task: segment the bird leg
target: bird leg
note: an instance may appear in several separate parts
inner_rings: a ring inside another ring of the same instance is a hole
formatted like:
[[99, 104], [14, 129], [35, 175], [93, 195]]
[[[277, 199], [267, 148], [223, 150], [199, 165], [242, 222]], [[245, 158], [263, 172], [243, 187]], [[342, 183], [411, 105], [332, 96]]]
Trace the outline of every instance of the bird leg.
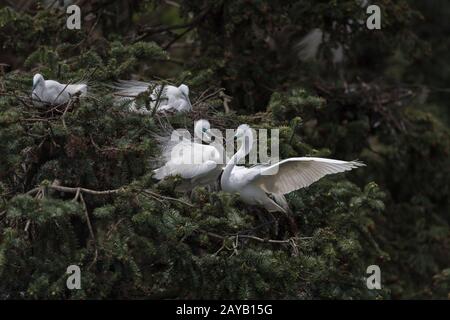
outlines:
[[287, 213], [285, 213], [284, 215], [286, 218], [288, 223], [290, 234], [291, 232], [292, 236], [296, 236], [298, 232], [298, 227], [296, 222], [294, 218], [291, 214]]

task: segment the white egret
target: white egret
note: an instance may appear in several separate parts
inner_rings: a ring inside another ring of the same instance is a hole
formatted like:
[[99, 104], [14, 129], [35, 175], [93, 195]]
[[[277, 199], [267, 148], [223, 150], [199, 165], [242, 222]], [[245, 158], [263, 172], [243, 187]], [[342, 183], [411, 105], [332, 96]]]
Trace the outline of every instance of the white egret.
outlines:
[[[318, 55], [320, 47], [322, 43], [329, 42], [330, 38], [330, 34], [324, 32], [319, 28], [315, 28], [308, 33], [296, 46], [296, 48], [298, 51], [298, 56], [301, 61], [306, 61], [316, 59]], [[344, 47], [341, 43], [337, 43], [337, 48], [331, 48], [332, 62], [336, 65], [342, 63], [344, 60]]]
[[39, 105], [46, 104], [58, 105], [63, 104], [68, 102], [72, 96], [79, 94], [80, 95], [85, 95], [87, 92], [87, 85], [82, 83], [76, 84], [62, 84], [56, 81], [52, 80], [45, 80], [41, 74], [35, 74], [33, 78], [32, 98], [35, 103]]
[[[154, 171], [154, 178], [161, 180], [169, 176], [173, 176], [178, 175], [185, 180], [181, 185], [177, 187], [177, 191], [184, 191], [191, 190], [197, 186], [214, 184], [218, 179], [224, 165], [223, 156], [223, 150], [215, 146], [202, 144], [191, 140], [174, 131], [170, 138], [163, 138], [162, 147], [162, 156], [166, 163], [161, 167]], [[212, 139], [210, 133], [210, 123], [206, 120], [200, 120], [195, 123], [194, 130], [195, 136], [206, 143], [211, 143]]]
[[269, 212], [278, 211], [286, 213], [290, 211], [284, 195], [296, 190], [307, 187], [316, 181], [329, 174], [337, 173], [346, 171], [365, 165], [357, 161], [344, 161], [331, 159], [311, 157], [299, 157], [286, 159], [272, 165], [260, 165], [249, 168], [242, 166], [237, 166], [236, 163], [250, 153], [253, 143], [253, 133], [249, 126], [244, 124], [238, 127], [235, 136], [243, 143], [239, 149], [229, 161], [223, 171], [221, 179], [221, 187], [224, 191], [232, 193], [238, 193], [243, 201], [248, 204], [264, 206]]
[[152, 114], [154, 108], [158, 105], [157, 113], [172, 112], [187, 112], [192, 110], [192, 106], [189, 97], [189, 89], [187, 85], [183, 84], [177, 87], [170, 85], [161, 86], [159, 85], [155, 87], [150, 95], [150, 110], [147, 110], [143, 105], [141, 106], [137, 105], [136, 99], [139, 95], [148, 90], [152, 87], [152, 83], [130, 80], [126, 81], [122, 80], [117, 83], [115, 87], [118, 90], [114, 93], [119, 97], [120, 101], [130, 101], [129, 110], [132, 112], [143, 114]]
[[[318, 58], [320, 47], [323, 43], [328, 43], [331, 38], [331, 34], [326, 32], [319, 28], [314, 28], [295, 45], [299, 59], [303, 61], [313, 60]], [[330, 49], [333, 65], [338, 65], [344, 62], [345, 58], [345, 51], [349, 49], [348, 45], [337, 42], [336, 47]], [[365, 21], [361, 19], [356, 20], [348, 19], [345, 26], [347, 34], [352, 34], [353, 30], [364, 25]], [[360, 8], [365, 8], [368, 4], [368, 0], [358, 0]], [[335, 32], [338, 27], [337, 23], [335, 20], [332, 24], [332, 31]]]

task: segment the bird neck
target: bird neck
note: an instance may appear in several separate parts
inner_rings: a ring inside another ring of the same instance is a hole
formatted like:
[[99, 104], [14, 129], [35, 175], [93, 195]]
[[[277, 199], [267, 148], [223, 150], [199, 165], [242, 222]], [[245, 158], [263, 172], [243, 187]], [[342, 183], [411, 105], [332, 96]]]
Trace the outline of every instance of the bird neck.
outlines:
[[249, 154], [252, 148], [253, 144], [253, 134], [250, 129], [249, 132], [245, 134], [243, 141], [239, 149], [233, 156], [227, 164], [223, 172], [221, 179], [221, 183], [222, 187], [227, 185], [231, 175], [231, 173], [238, 162], [247, 155]]
[[38, 81], [34, 87], [34, 88], [32, 92], [32, 99], [37, 100], [36, 102], [37, 102], [44, 99], [43, 94], [44, 96], [45, 86], [45, 81], [43, 80], [39, 81]]
[[45, 86], [45, 81], [41, 80], [42, 81], [38, 81], [35, 87], [35, 91], [36, 90], [40, 92], [44, 90]]

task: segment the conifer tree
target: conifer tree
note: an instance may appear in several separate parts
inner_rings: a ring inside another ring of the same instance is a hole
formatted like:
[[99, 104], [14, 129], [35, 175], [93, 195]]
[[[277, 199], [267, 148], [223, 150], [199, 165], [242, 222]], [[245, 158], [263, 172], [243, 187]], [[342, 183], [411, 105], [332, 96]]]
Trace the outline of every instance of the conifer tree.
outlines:
[[[172, 298], [197, 299], [343, 299], [448, 298], [450, 285], [449, 176], [449, 133], [441, 97], [434, 97], [431, 106], [417, 88], [429, 82], [410, 82], [424, 74], [414, 66], [430, 54], [425, 29], [413, 29], [424, 11], [424, 2], [383, 1], [383, 30], [371, 32], [358, 25], [349, 33], [345, 27], [350, 16], [355, 20], [367, 17], [358, 1], [202, 1], [178, 1], [179, 6], [160, 1], [98, 1], [81, 2], [83, 15], [82, 30], [68, 30], [65, 26], [65, 12], [56, 7], [46, 8], [41, 2], [23, 7], [0, 7], [0, 219], [0, 299], [161, 299]], [[197, 187], [190, 197], [175, 190], [181, 179], [175, 176], [158, 184], [151, 174], [161, 154], [153, 135], [161, 132], [161, 122], [168, 120], [173, 127], [192, 129], [194, 120], [207, 118], [215, 129], [235, 128], [243, 122], [257, 128], [280, 129], [280, 157], [312, 156], [364, 161], [368, 167], [345, 174], [329, 176], [287, 196], [298, 231], [293, 233], [285, 216], [241, 203], [237, 195]], [[188, 83], [194, 112], [170, 117], [134, 115], [113, 100], [111, 85], [117, 80], [130, 78], [175, 84]], [[34, 106], [29, 96], [34, 72], [65, 83], [88, 81], [89, 94], [53, 108]], [[332, 36], [321, 47], [317, 59], [307, 62], [299, 60], [296, 44], [313, 28], [320, 28]], [[379, 265], [382, 272], [382, 290], [369, 290], [364, 279], [369, 265]], [[81, 270], [81, 290], [69, 290], [66, 285], [68, 265], [78, 265]], [[337, 43], [345, 44], [345, 61], [334, 66], [330, 53]], [[430, 71], [428, 77], [433, 85], [440, 79]]]

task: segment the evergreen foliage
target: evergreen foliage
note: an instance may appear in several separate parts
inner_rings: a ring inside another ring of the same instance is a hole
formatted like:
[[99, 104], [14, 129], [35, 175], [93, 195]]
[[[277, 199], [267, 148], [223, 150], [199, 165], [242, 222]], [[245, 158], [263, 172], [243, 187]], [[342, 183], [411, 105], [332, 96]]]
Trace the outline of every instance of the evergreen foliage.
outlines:
[[[450, 293], [449, 132], [445, 119], [441, 119], [442, 101], [434, 98], [432, 108], [416, 96], [416, 89], [402, 85], [414, 75], [413, 64], [427, 56], [428, 43], [410, 27], [420, 20], [423, 3], [383, 0], [383, 30], [372, 33], [360, 26], [350, 36], [344, 29], [348, 17], [366, 17], [357, 1], [227, 1], [180, 1], [180, 8], [157, 1], [92, 1], [83, 8], [83, 16], [92, 15], [79, 31], [66, 29], [64, 11], [43, 8], [41, 4], [22, 10], [5, 6], [0, 9], [0, 62], [7, 62], [0, 79], [0, 299], [86, 299], [90, 298], [281, 299], [345, 299], [448, 298]], [[243, 204], [236, 195], [199, 188], [190, 196], [175, 191], [179, 176], [157, 183], [151, 176], [160, 152], [153, 138], [166, 118], [133, 114], [114, 102], [110, 86], [115, 80], [132, 78], [177, 84], [188, 83], [195, 111], [189, 114], [169, 116], [171, 126], [191, 129], [195, 119], [207, 118], [215, 128], [224, 129], [247, 123], [256, 128], [280, 128], [280, 157], [313, 156], [365, 161], [367, 167], [345, 174], [329, 176], [307, 188], [287, 195], [298, 232], [293, 231], [286, 216]], [[36, 71], [65, 83], [89, 81], [89, 95], [54, 108], [33, 106], [30, 100], [32, 77]], [[334, 34], [323, 46], [320, 59], [306, 63], [297, 58], [294, 43], [316, 26]], [[382, 269], [382, 290], [368, 290], [365, 281], [367, 266], [377, 264]], [[66, 268], [74, 263], [82, 269], [82, 290], [68, 290]], [[330, 50], [338, 41], [348, 46], [346, 62], [338, 67], [330, 63]], [[154, 27], [157, 23], [181, 26], [177, 28]]]

